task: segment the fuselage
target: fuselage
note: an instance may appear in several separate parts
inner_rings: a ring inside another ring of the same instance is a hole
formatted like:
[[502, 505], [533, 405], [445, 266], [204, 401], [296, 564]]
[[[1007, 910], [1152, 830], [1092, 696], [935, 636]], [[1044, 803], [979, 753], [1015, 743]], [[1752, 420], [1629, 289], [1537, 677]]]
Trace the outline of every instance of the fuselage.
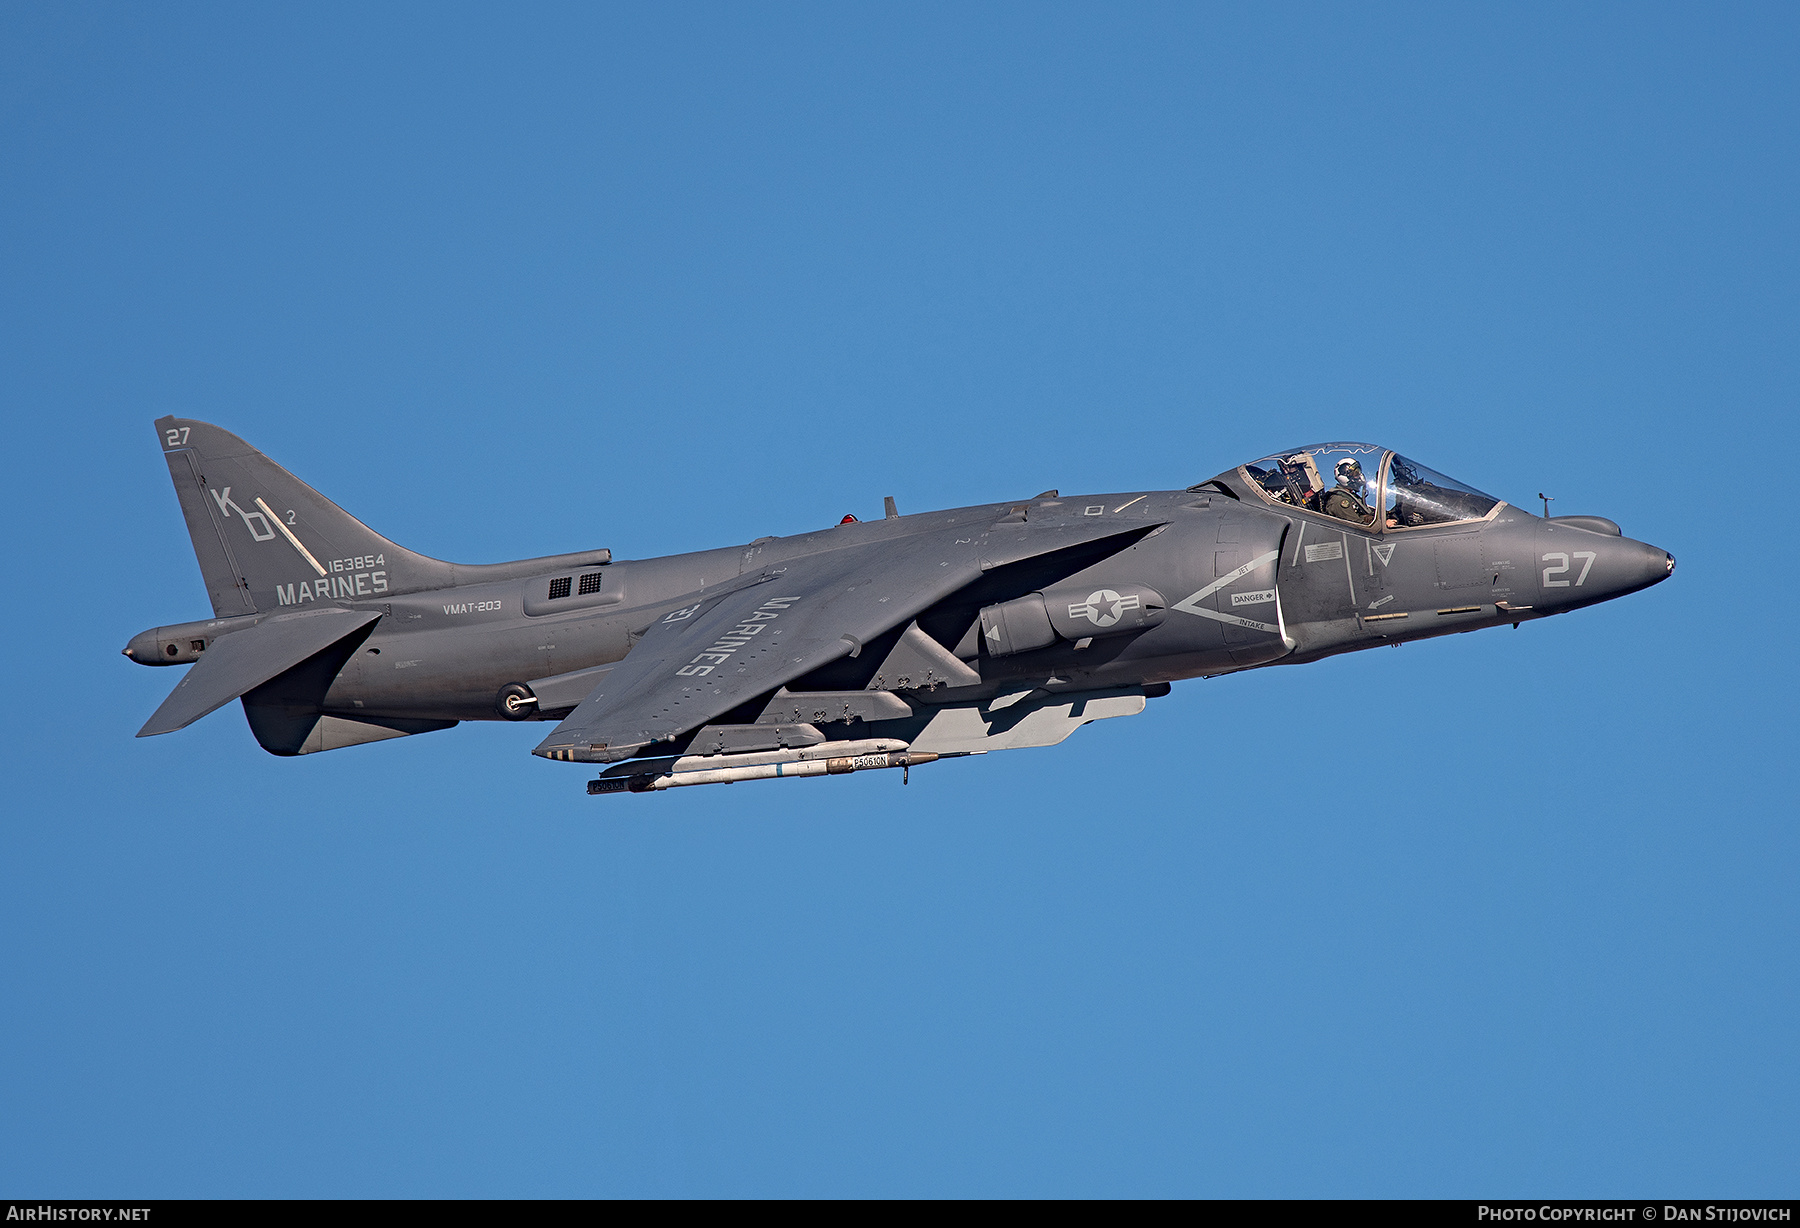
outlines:
[[[1671, 574], [1674, 560], [1662, 550], [1612, 533], [1604, 521], [1560, 522], [1500, 502], [1482, 517], [1436, 526], [1364, 525], [1270, 499], [1239, 471], [1195, 489], [1044, 497], [1017, 504], [990, 504], [856, 523], [695, 553], [556, 570], [531, 577], [398, 594], [335, 586], [306, 599], [382, 615], [330, 680], [321, 709], [340, 715], [452, 721], [554, 716], [578, 700], [509, 711], [500, 700], [507, 687], [543, 690], [542, 682], [619, 662], [649, 625], [710, 589], [821, 551], [876, 550], [910, 536], [966, 525], [971, 536], [1064, 517], [1143, 528], [1136, 543], [1018, 596], [1019, 582], [967, 594], [930, 629], [980, 676], [979, 684], [933, 688], [926, 702], [970, 700], [1048, 678], [1072, 692], [1160, 684], [1547, 617], [1644, 588]], [[134, 639], [130, 655], [146, 663], [194, 660], [187, 646], [257, 620], [252, 616], [157, 629]], [[996, 610], [1023, 601], [1030, 618], [1051, 628], [1006, 640], [981, 612], [990, 597]], [[816, 689], [869, 685], [849, 665]]]

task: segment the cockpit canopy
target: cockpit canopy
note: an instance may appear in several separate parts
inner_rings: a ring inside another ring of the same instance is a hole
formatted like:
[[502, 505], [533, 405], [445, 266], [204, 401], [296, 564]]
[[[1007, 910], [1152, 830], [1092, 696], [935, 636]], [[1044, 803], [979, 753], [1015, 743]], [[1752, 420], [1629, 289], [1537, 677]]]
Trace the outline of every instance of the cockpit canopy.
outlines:
[[1375, 444], [1338, 442], [1285, 450], [1248, 464], [1217, 479], [1246, 486], [1272, 503], [1284, 504], [1379, 531], [1425, 527], [1486, 517], [1501, 501]]

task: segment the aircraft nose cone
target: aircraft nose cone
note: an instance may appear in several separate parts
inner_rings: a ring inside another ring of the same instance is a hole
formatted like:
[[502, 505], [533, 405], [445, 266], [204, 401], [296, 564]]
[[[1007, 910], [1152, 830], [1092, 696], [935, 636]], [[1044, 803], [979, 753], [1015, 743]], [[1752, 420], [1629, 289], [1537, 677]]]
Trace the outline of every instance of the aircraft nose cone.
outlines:
[[1676, 565], [1672, 555], [1665, 550], [1643, 543], [1633, 543], [1641, 547], [1642, 556], [1639, 562], [1644, 577], [1643, 588], [1670, 578]]
[[1628, 538], [1617, 539], [1612, 550], [1605, 552], [1613, 557], [1603, 559], [1611, 575], [1607, 577], [1608, 586], [1616, 590], [1617, 595], [1638, 591], [1668, 579], [1674, 568], [1674, 557], [1663, 549]]
[[1668, 579], [1675, 567], [1672, 554], [1648, 543], [1564, 521], [1539, 522], [1538, 567], [1540, 571], [1539, 608], [1556, 611], [1584, 606], [1637, 592]]

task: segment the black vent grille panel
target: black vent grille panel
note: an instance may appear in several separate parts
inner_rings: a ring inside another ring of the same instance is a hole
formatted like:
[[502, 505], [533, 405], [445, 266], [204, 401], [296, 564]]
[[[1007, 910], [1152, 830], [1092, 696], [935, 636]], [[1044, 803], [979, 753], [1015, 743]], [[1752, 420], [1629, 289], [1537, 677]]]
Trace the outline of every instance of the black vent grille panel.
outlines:
[[580, 575], [578, 594], [583, 596], [597, 593], [601, 590], [602, 578], [603, 573], [597, 572]]
[[551, 579], [548, 592], [548, 599], [554, 600], [568, 597], [571, 592], [572, 577]]

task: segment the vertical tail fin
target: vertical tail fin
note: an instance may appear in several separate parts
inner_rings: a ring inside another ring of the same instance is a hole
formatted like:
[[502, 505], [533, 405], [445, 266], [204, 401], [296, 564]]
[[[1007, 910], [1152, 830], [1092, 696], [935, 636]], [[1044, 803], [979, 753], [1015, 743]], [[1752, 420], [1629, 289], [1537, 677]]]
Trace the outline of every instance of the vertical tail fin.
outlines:
[[455, 566], [409, 551], [380, 536], [235, 435], [208, 423], [166, 416], [155, 423], [216, 617], [268, 612], [321, 600], [364, 598], [443, 587], [456, 581]]

